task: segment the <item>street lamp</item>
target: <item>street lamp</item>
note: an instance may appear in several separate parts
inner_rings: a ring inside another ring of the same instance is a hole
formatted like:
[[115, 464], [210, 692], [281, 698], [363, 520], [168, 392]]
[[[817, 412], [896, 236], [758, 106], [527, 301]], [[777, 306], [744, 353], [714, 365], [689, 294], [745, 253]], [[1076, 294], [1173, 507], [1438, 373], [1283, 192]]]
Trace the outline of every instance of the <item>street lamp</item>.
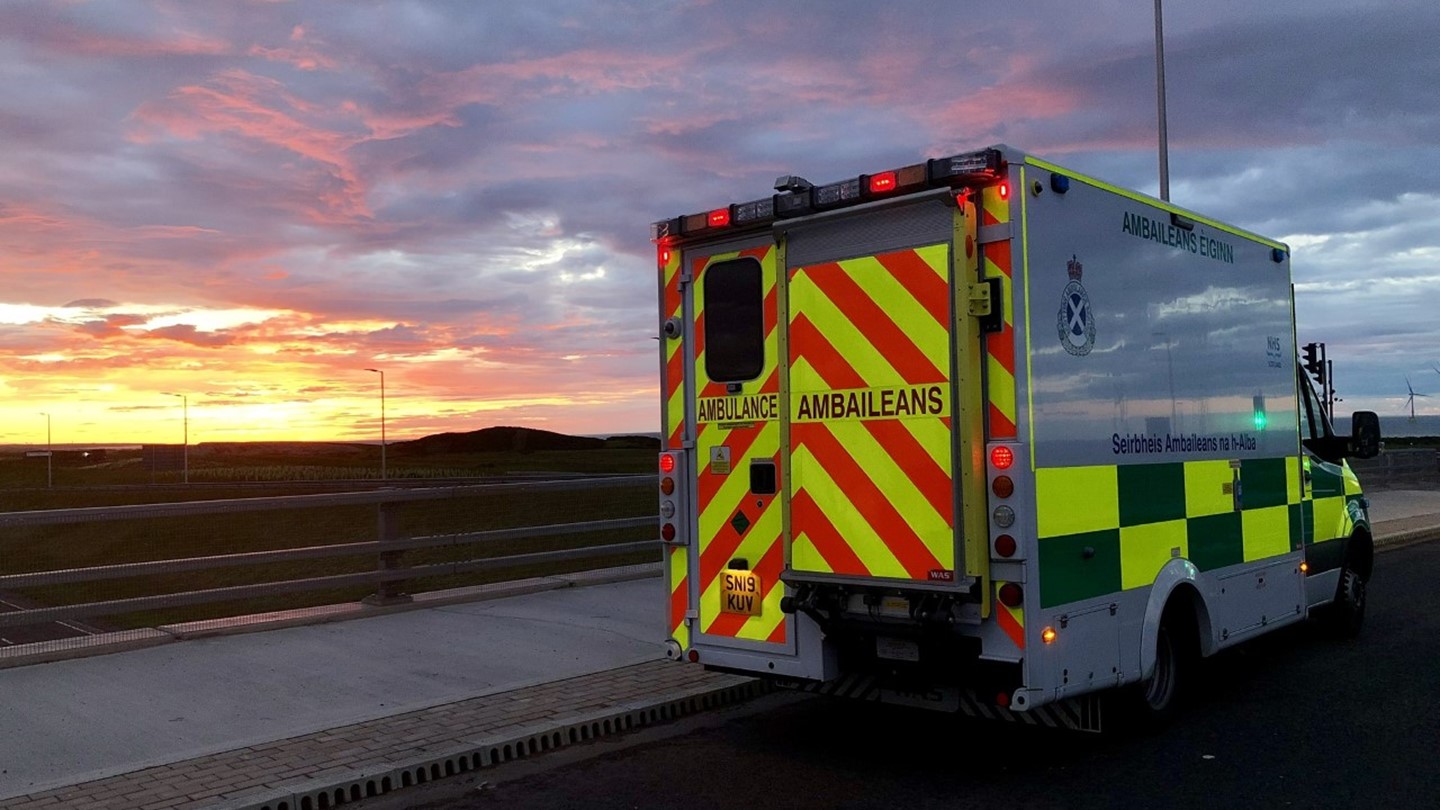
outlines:
[[1155, 0], [1157, 92], [1158, 131], [1159, 145], [1159, 172], [1160, 198], [1165, 201], [1169, 201], [1168, 138], [1167, 130], [1166, 95], [1164, 73], [1163, 32], [1161, 0]]
[[183, 439], [182, 452], [183, 456], [183, 483], [188, 484], [188, 395], [181, 393], [176, 393], [164, 392], [165, 395], [178, 397], [182, 399], [183, 426], [183, 431], [182, 435]]
[[51, 415], [47, 412], [43, 412], [41, 415], [45, 416], [47, 424], [47, 488], [53, 488], [53, 451], [51, 439]]
[[383, 371], [376, 368], [367, 368], [363, 370], [379, 374], [380, 379], [381, 431], [381, 474], [382, 480], [387, 480], [386, 451], [385, 396], [385, 376]]

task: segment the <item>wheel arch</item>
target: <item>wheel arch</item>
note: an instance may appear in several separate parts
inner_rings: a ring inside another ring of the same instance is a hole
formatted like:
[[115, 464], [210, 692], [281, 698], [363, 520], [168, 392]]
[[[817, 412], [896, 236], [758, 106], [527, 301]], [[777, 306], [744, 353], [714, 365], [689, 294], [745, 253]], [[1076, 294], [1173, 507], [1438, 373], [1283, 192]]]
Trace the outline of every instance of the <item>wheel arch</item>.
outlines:
[[1367, 527], [1357, 525], [1348, 542], [1348, 546], [1345, 551], [1346, 559], [1345, 564], [1357, 573], [1362, 579], [1369, 581], [1373, 570], [1374, 550], [1373, 539]]
[[1204, 594], [1206, 587], [1195, 565], [1187, 560], [1177, 558], [1170, 561], [1162, 568], [1152, 586], [1141, 628], [1140, 649], [1140, 680], [1148, 679], [1153, 675], [1156, 664], [1156, 649], [1160, 626], [1168, 615], [1181, 617], [1194, 630], [1200, 656], [1210, 656], [1217, 648], [1207, 601]]

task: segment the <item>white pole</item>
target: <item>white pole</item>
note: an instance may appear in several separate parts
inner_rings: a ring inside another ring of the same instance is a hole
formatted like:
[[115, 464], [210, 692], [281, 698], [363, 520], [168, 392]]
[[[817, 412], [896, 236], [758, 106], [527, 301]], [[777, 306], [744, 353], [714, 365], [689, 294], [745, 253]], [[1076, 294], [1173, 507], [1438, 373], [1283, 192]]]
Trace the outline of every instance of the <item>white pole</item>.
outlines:
[[1168, 137], [1167, 128], [1166, 95], [1164, 71], [1163, 30], [1161, 0], [1155, 0], [1156, 53], [1157, 85], [1158, 132], [1159, 146], [1159, 172], [1160, 198], [1169, 202]]
[[386, 433], [385, 375], [382, 370], [375, 368], [367, 368], [364, 370], [379, 374], [380, 380], [380, 395], [381, 417], [380, 423], [382, 440], [381, 447], [381, 474], [382, 480], [387, 480], [386, 448], [387, 444]]
[[51, 427], [51, 414], [47, 412], [42, 414], [46, 417], [47, 425], [47, 488], [53, 488], [53, 451]]
[[188, 395], [181, 393], [162, 392], [166, 395], [178, 397], [182, 399], [182, 457], [183, 483], [188, 484]]

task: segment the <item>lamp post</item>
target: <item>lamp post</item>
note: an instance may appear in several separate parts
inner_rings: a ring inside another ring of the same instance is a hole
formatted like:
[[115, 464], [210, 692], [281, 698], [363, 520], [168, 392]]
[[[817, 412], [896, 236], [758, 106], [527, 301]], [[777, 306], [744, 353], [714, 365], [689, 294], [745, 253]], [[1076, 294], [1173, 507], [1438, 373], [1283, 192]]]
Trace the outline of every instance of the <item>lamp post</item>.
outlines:
[[1166, 95], [1164, 74], [1163, 31], [1161, 0], [1155, 0], [1156, 54], [1157, 80], [1157, 101], [1159, 152], [1159, 178], [1160, 198], [1165, 201], [1169, 201], [1168, 140], [1166, 106]]
[[188, 395], [181, 393], [173, 393], [165, 392], [165, 395], [178, 397], [182, 399], [183, 428], [182, 439], [183, 443], [182, 445], [183, 483], [188, 484]]
[[382, 370], [375, 368], [367, 368], [363, 370], [378, 374], [380, 379], [381, 431], [381, 474], [382, 480], [387, 480], [386, 451], [385, 389], [385, 376]]
[[41, 415], [45, 416], [47, 424], [47, 488], [53, 488], [53, 449], [51, 439], [51, 414], [44, 411]]

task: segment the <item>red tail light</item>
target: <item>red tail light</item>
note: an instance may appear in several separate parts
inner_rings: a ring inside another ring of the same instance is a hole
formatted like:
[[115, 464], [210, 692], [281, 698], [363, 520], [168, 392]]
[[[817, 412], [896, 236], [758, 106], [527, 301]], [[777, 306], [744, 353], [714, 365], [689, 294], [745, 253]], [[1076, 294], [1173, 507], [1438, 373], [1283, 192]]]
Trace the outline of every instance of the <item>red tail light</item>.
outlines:
[[659, 466], [662, 473], [668, 474], [674, 472], [676, 465], [676, 460], [674, 456], [669, 454], [661, 454], [659, 457]]
[[996, 477], [992, 483], [992, 490], [995, 495], [1000, 498], [1008, 498], [1014, 493], [1014, 485], [1013, 480], [1008, 476], [1002, 475]]
[[1023, 590], [1017, 583], [1004, 583], [1000, 588], [998, 594], [1000, 602], [1010, 608], [1019, 607], [1023, 600]]
[[1014, 459], [1014, 454], [1010, 447], [1002, 445], [998, 445], [992, 448], [991, 455], [991, 461], [992, 465], [1001, 470], [1007, 469], [1012, 466]]

